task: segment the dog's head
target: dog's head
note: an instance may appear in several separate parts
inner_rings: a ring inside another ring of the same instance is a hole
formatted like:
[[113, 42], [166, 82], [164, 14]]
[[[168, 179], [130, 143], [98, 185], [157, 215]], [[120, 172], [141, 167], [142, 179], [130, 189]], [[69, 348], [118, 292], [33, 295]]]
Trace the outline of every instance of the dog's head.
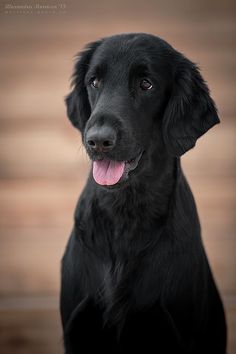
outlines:
[[196, 66], [164, 41], [157, 37], [145, 34], [125, 34], [106, 38], [90, 44], [85, 49], [78, 57], [74, 70], [72, 91], [66, 98], [68, 116], [74, 126], [81, 131], [84, 145], [93, 163], [93, 175], [96, 182], [102, 185], [120, 185], [125, 181], [134, 178], [136, 174], [144, 169], [143, 156], [164, 151], [171, 156], [180, 156], [190, 149], [195, 146], [196, 140], [219, 121], [214, 103], [209, 95], [209, 91]]

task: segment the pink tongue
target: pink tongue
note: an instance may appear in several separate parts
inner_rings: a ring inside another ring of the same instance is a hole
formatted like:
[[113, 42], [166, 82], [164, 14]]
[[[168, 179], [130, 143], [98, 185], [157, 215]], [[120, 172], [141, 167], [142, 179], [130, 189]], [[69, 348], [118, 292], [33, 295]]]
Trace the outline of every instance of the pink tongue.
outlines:
[[101, 185], [113, 185], [117, 183], [120, 179], [124, 172], [125, 164], [125, 162], [114, 161], [105, 159], [101, 160], [98, 160], [93, 162], [93, 176], [96, 182]]

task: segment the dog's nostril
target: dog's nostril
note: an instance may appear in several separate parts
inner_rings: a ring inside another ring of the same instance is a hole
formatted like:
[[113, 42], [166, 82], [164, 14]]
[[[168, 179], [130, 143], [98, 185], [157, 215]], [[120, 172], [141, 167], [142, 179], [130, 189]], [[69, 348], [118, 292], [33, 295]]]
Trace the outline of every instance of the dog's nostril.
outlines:
[[109, 147], [113, 145], [113, 142], [108, 140], [104, 140], [106, 141], [103, 141], [103, 146], [105, 147]]
[[92, 140], [88, 140], [87, 142], [89, 146], [93, 147], [97, 144]]
[[112, 128], [108, 126], [96, 127], [98, 126], [94, 126], [90, 128], [89, 128], [87, 132], [86, 133], [85, 140], [88, 147], [92, 150], [103, 151], [105, 152], [112, 149], [115, 145], [116, 141], [116, 133], [113, 128]]

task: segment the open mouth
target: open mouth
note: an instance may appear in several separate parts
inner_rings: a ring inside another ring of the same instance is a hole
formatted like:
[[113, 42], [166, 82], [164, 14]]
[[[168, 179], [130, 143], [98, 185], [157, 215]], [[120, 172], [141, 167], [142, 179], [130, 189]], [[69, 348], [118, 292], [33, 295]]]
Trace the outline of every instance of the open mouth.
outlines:
[[143, 152], [141, 152], [137, 157], [127, 161], [118, 161], [107, 159], [105, 158], [101, 160], [97, 160], [93, 161], [93, 175], [94, 179], [98, 184], [102, 185], [111, 186], [116, 184], [120, 181], [126, 180], [128, 177], [130, 172], [136, 169], [142, 156]]

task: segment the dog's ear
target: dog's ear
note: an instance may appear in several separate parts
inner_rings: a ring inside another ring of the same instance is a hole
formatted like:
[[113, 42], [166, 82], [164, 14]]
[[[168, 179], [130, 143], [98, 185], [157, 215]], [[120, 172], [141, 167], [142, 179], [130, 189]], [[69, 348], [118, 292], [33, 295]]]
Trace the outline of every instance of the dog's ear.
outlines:
[[82, 130], [85, 125], [87, 120], [90, 116], [91, 112], [87, 91], [84, 81], [89, 65], [91, 59], [97, 47], [101, 44], [102, 40], [100, 40], [95, 42], [88, 44], [85, 48], [83, 52], [79, 53], [76, 57], [76, 63], [74, 68], [74, 72], [72, 76], [72, 91], [66, 96], [65, 101], [67, 108], [67, 115], [71, 122], [77, 129]]
[[216, 124], [220, 122], [217, 114], [217, 110], [213, 101], [210, 96], [208, 87], [202, 77], [197, 66], [180, 54], [174, 73], [174, 81], [172, 89], [171, 96], [166, 108], [163, 119], [163, 136], [165, 144], [170, 154], [174, 156], [180, 156], [190, 149], [194, 147], [198, 138], [201, 136]]

